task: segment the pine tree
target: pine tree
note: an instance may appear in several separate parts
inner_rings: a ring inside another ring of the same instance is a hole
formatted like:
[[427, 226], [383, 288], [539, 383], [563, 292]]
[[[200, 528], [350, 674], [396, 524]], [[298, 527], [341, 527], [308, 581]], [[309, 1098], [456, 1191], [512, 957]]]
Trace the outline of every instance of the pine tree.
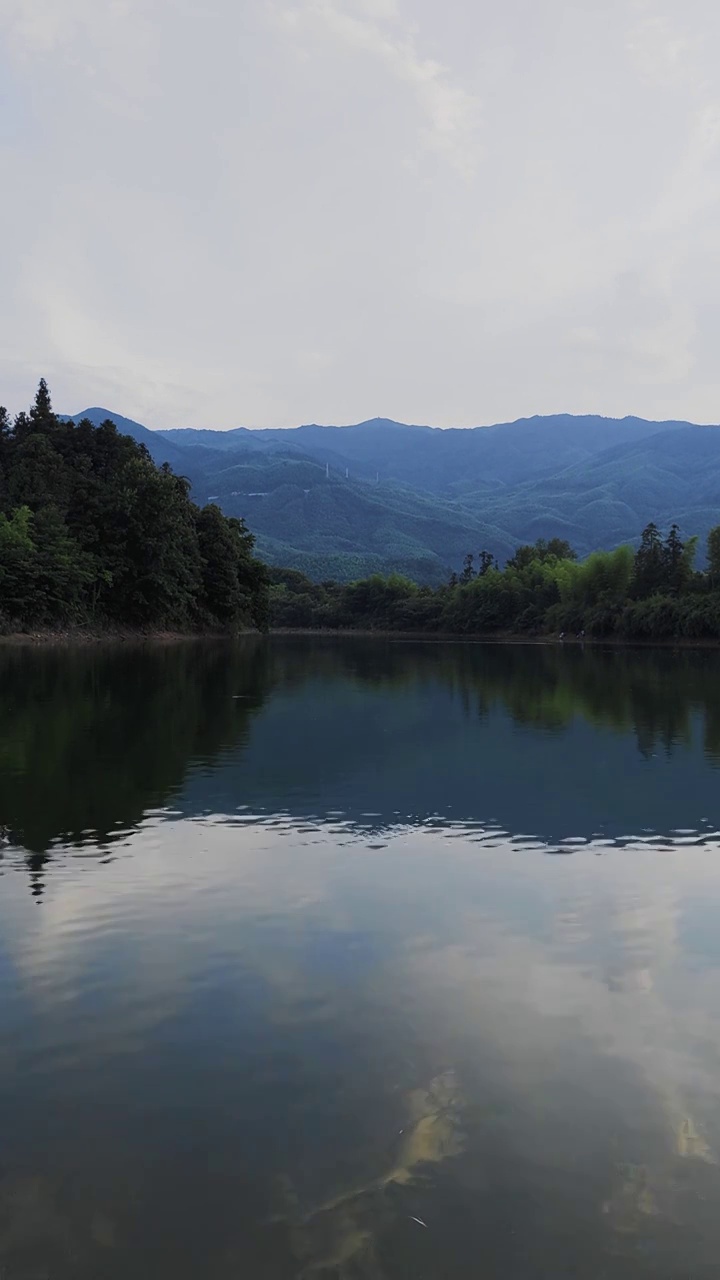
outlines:
[[464, 584], [470, 583], [475, 578], [474, 561], [473, 553], [468, 553], [465, 557], [462, 571], [460, 575], [460, 582]]
[[666, 556], [660, 532], [655, 522], [650, 522], [643, 531], [640, 546], [635, 556], [633, 579], [634, 594], [640, 599], [660, 592], [666, 584]]
[[710, 582], [712, 589], [716, 589], [720, 587], [720, 526], [717, 526], [710, 530], [707, 540], [707, 551], [708, 567]]
[[685, 569], [685, 546], [680, 537], [678, 525], [674, 523], [668, 534], [663, 547], [665, 575], [665, 585], [670, 592], [677, 594], [681, 592], [685, 583], [686, 574]]
[[50, 393], [45, 379], [41, 377], [38, 387], [33, 405], [30, 411], [30, 419], [35, 423], [49, 424], [56, 421], [52, 408]]

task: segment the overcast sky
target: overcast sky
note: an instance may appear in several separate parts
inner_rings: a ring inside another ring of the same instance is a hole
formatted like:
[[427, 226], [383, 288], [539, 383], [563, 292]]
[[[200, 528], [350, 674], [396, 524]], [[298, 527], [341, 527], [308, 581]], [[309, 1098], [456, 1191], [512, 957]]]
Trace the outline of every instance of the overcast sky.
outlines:
[[379, 415], [440, 425], [473, 425], [559, 410], [720, 421], [720, 4], [713, 0], [367, 0], [0, 0], [0, 398], [14, 411], [28, 403], [40, 374], [49, 378], [56, 408], [71, 412], [98, 404], [155, 426], [294, 425], [301, 422], [348, 422]]

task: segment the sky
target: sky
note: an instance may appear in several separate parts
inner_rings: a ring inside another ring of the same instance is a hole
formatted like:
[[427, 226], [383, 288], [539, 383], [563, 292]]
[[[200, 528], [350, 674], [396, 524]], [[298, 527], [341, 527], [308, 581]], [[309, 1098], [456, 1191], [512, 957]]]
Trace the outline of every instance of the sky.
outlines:
[[712, 0], [346, 0], [0, 0], [0, 400], [14, 412], [30, 403], [39, 376], [48, 378], [56, 409], [72, 413], [96, 404], [155, 427], [293, 426], [303, 422], [346, 423], [377, 416], [441, 426], [473, 426], [537, 413], [582, 412], [720, 421], [720, 5]]

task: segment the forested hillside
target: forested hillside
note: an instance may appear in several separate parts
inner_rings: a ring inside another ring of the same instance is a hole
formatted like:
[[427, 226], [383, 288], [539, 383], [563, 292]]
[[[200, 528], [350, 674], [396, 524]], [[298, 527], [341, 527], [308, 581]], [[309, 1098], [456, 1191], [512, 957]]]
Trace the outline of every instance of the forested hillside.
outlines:
[[[559, 415], [467, 430], [441, 430], [378, 419], [348, 427], [307, 426], [280, 430], [173, 430], [160, 434], [120, 417], [117, 426], [144, 442], [158, 462], [167, 461], [190, 480], [196, 501], [216, 501], [228, 515], [246, 518], [257, 537], [258, 550], [271, 564], [295, 567], [317, 582], [330, 577], [345, 581], [373, 572], [400, 572], [429, 585], [441, 585], [452, 569], [459, 570], [467, 548], [486, 548], [503, 564], [518, 545], [556, 537], [569, 540], [580, 555], [638, 541], [640, 531], [651, 519], [666, 527], [676, 520], [684, 535], [700, 534], [702, 564], [705, 538], [716, 521], [715, 494], [720, 493], [720, 428], [695, 426], [685, 423]], [[113, 415], [103, 409], [85, 411], [95, 423]]]
[[224, 630], [252, 624], [264, 628], [267, 616], [266, 570], [253, 554], [254, 539], [242, 521], [226, 517], [216, 505], [200, 508], [189, 499], [189, 483], [164, 464], [158, 467], [143, 444], [119, 432], [113, 422], [65, 421], [54, 415], [46, 383], [41, 381], [33, 406], [11, 422], [5, 410], [0, 408], [0, 627], [3, 631], [78, 626], [187, 630]]

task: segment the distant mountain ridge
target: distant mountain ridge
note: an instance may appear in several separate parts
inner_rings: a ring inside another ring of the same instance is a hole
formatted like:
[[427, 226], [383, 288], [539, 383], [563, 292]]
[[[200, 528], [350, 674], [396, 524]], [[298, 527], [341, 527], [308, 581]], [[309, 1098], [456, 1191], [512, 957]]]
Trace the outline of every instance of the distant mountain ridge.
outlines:
[[229, 431], [183, 428], [157, 432], [105, 409], [94, 408], [73, 416], [73, 421], [113, 419], [119, 429], [145, 444], [157, 463], [166, 462], [191, 480], [195, 501], [216, 500], [227, 514], [243, 515], [258, 538], [258, 550], [272, 562], [298, 567], [313, 577], [351, 578], [367, 572], [398, 570], [435, 583], [460, 564], [465, 553], [486, 548], [505, 561], [518, 543], [557, 535], [568, 538], [581, 554], [635, 540], [650, 518], [666, 525], [677, 519], [684, 534], [705, 534], [720, 518], [720, 428], [673, 420], [655, 422], [633, 417], [610, 419], [594, 415], [553, 415], [476, 428], [444, 429], [377, 419], [346, 426], [309, 425], [272, 429], [237, 428]]

